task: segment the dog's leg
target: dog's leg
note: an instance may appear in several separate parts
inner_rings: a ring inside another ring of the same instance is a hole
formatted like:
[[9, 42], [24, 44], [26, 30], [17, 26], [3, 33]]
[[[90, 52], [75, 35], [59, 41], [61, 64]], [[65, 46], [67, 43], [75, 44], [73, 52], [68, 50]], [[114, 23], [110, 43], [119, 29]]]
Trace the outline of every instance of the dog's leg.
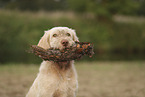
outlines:
[[76, 92], [72, 90], [70, 90], [67, 96], [68, 97], [76, 97]]
[[66, 97], [76, 97], [76, 94], [74, 92], [73, 94], [70, 94]]
[[38, 92], [37, 97], [53, 97], [53, 92], [49, 92], [42, 90], [44, 91], [39, 91], [39, 94]]
[[36, 97], [38, 90], [37, 86], [38, 88], [38, 77], [37, 77], [34, 82], [30, 89], [29, 90], [26, 96], [27, 97]]
[[52, 74], [49, 75], [42, 74], [38, 75], [39, 77], [38, 86], [38, 90], [37, 97], [53, 97], [53, 95], [56, 90], [58, 86], [59, 81], [55, 78], [54, 79], [54, 75], [53, 77]]
[[55, 91], [53, 87], [52, 88], [50, 87], [46, 87], [44, 86], [38, 89], [37, 97], [53, 97], [54, 91]]

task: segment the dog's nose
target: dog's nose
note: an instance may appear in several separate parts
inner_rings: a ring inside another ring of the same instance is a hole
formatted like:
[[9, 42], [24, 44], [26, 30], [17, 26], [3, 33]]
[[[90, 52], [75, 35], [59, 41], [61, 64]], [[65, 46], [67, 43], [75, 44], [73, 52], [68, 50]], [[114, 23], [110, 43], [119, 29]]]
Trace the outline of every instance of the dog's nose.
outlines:
[[64, 46], [68, 46], [68, 40], [64, 39], [61, 41], [62, 46], [63, 45]]

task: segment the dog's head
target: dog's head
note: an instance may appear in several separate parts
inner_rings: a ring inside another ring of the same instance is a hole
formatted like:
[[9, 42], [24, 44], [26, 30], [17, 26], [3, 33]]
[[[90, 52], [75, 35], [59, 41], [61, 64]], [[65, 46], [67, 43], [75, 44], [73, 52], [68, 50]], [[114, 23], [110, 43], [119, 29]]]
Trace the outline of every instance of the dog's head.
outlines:
[[40, 40], [38, 44], [38, 46], [43, 47], [41, 48], [47, 49], [51, 47], [56, 48], [63, 49], [63, 48], [71, 46], [75, 44], [75, 41], [79, 41], [77, 36], [76, 35], [75, 30], [71, 29], [67, 27], [55, 27], [51, 29], [47, 31], [46, 30], [43, 36]]

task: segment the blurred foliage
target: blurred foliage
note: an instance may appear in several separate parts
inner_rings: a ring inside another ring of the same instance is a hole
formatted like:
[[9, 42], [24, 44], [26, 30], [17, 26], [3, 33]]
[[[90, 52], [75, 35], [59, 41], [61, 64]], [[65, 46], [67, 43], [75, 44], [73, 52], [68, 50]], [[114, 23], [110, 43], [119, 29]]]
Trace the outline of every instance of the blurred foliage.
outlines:
[[[95, 56], [90, 60], [104, 59], [102, 60], [136, 59], [143, 59], [145, 54], [145, 45], [143, 45], [145, 42], [145, 23], [120, 22], [114, 21], [114, 15], [124, 15], [145, 16], [145, 0], [0, 0], [0, 45], [1, 43], [0, 50], [0, 62], [40, 62], [39, 58], [35, 57], [31, 54], [26, 53], [25, 50], [29, 49], [30, 45], [37, 44], [38, 41], [43, 34], [44, 30], [50, 29], [55, 26], [67, 26], [76, 29], [77, 33], [80, 38], [80, 41], [89, 41], [94, 43], [95, 52], [96, 52]], [[52, 13], [45, 14], [46, 11], [53, 12], [57, 11], [74, 12], [75, 16], [70, 13], [67, 17], [65, 12], [63, 15], [58, 14], [52, 15]], [[6, 11], [10, 9], [12, 11]]]
[[8, 9], [18, 9], [23, 11], [28, 10], [34, 11], [43, 10], [47, 10], [52, 11], [57, 9], [62, 10], [63, 8], [63, 10], [67, 7], [66, 2], [65, 0], [0, 0], [1, 6], [1, 8]]
[[24, 10], [42, 10], [40, 9], [47, 10], [63, 10], [67, 8], [68, 9], [72, 9], [76, 11], [82, 12], [87, 11], [91, 11], [96, 13], [100, 13], [104, 14], [109, 12], [110, 13], [114, 14], [119, 13], [123, 13], [125, 14], [137, 12], [135, 10], [138, 8], [142, 8], [145, 3], [144, 3], [145, 1], [143, 0], [0, 0], [1, 5], [0, 3], [1, 8], [17, 9]]
[[105, 21], [105, 22], [112, 19], [112, 15], [118, 14], [133, 15], [145, 15], [144, 4], [145, 6], [145, 0], [0, 0], [0, 8], [7, 9], [16, 9], [24, 11], [28, 10], [35, 11], [44, 10], [48, 11], [65, 10], [69, 11], [70, 10], [81, 13], [84, 12], [88, 12], [94, 14], [96, 18], [97, 19], [101, 21]]
[[90, 12], [94, 14], [95, 14], [95, 15], [97, 19], [102, 21], [106, 20], [110, 20], [112, 16], [112, 15], [119, 14], [127, 14], [129, 15], [136, 14], [138, 8], [139, 9], [141, 5], [141, 2], [134, 0], [69, 0], [70, 8], [76, 11], [81, 12]]
[[[40, 16], [42, 15], [41, 11], [40, 13], [25, 13], [14, 11], [12, 12], [4, 10], [5, 11], [0, 11], [0, 62], [23, 62], [28, 63], [34, 62], [36, 63], [41, 61], [41, 59], [37, 57], [32, 54], [27, 53], [26, 50], [29, 50], [31, 44], [37, 44], [39, 40], [42, 36], [44, 32], [44, 30], [47, 30], [55, 26], [66, 26], [71, 27], [75, 29], [80, 40], [80, 41], [84, 41], [93, 42], [94, 46], [95, 53], [96, 53], [94, 57], [90, 59], [90, 57], [88, 60], [110, 60], [131, 59], [144, 59], [145, 51], [145, 22], [143, 23], [115, 22], [105, 24], [101, 22], [96, 22], [94, 19], [86, 18], [82, 15], [78, 16], [78, 15], [72, 18], [62, 17], [57, 18], [51, 17], [50, 16], [51, 13], [44, 14], [44, 16]], [[82, 59], [85, 59], [89, 57], [86, 57]]]
[[145, 0], [140, 0], [142, 1], [138, 10], [137, 11], [137, 15], [141, 15], [145, 16]]

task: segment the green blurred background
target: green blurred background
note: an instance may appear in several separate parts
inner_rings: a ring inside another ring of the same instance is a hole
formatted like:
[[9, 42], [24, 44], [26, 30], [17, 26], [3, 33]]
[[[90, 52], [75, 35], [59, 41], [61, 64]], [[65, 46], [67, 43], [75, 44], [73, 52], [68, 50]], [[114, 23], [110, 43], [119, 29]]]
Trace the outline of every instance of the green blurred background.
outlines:
[[33, 55], [26, 52], [30, 47], [30, 45], [37, 44], [41, 36], [43, 35], [44, 31], [56, 26], [65, 26], [70, 27], [76, 30], [77, 34], [81, 42], [91, 42], [94, 44], [94, 48], [95, 54], [93, 58], [84, 57], [81, 61], [85, 60], [92, 61], [101, 60], [105, 61], [131, 60], [144, 60], [145, 58], [145, 0], [0, 0], [0, 63], [37, 63], [41, 62], [41, 59]]

